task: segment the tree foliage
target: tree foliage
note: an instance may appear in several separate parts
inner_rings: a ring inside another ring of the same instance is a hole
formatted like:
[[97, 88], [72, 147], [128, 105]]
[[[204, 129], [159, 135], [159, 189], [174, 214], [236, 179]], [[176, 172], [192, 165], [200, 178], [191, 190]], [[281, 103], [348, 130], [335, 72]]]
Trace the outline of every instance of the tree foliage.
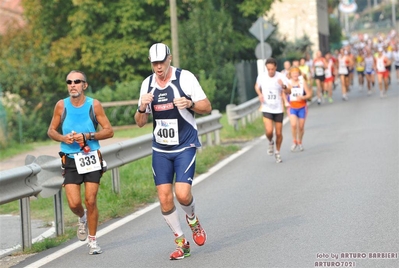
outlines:
[[[161, 41], [171, 45], [169, 1], [145, 0], [140, 1], [122, 0], [109, 1], [103, 0], [22, 0], [26, 25], [23, 29], [11, 29], [4, 35], [0, 37], [0, 84], [5, 91], [20, 95], [26, 102], [24, 109], [31, 119], [37, 118], [35, 127], [45, 131], [29, 131], [30, 138], [34, 140], [44, 138], [53, 110], [54, 105], [58, 99], [66, 97], [65, 77], [70, 70], [79, 69], [86, 73], [92, 94], [103, 88], [112, 100], [124, 94], [115, 94], [116, 91], [126, 92], [128, 84], [132, 86], [131, 90], [138, 93], [140, 81], [151, 73], [151, 69], [148, 60], [148, 48], [154, 43]], [[254, 21], [268, 9], [274, 0], [229, 0], [181, 0], [177, 1], [182, 67], [194, 72], [207, 86], [206, 90], [219, 90], [215, 92], [206, 92], [218, 99], [214, 104], [223, 106], [228, 100], [227, 96], [233, 82], [234, 74], [234, 61], [254, 59], [254, 50], [257, 40], [249, 34], [248, 30]], [[128, 94], [126, 98], [137, 94]]]

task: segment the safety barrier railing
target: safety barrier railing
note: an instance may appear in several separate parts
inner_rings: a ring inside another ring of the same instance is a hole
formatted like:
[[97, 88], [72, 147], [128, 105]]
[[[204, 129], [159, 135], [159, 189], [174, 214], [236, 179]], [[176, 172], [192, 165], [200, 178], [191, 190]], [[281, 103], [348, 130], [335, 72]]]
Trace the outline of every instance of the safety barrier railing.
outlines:
[[[23, 249], [30, 248], [32, 244], [30, 222], [30, 208], [29, 199], [30, 197], [39, 195], [44, 198], [54, 196], [55, 223], [56, 235], [60, 235], [64, 233], [64, 228], [62, 208], [62, 196], [61, 187], [63, 180], [61, 173], [61, 163], [60, 158], [44, 155], [36, 157], [28, 155], [25, 161], [25, 166], [19, 167], [12, 169], [0, 171], [0, 205], [14, 201], [19, 199], [21, 203], [21, 211], [22, 245]], [[103, 157], [106, 161], [108, 170], [111, 170], [113, 190], [116, 194], [120, 192], [120, 186], [119, 167], [142, 158], [148, 156], [152, 153], [152, 134], [148, 134], [139, 137], [102, 147], [101, 150]], [[220, 121], [222, 116], [218, 110], [213, 110], [211, 114], [200, 118], [196, 120], [199, 138], [206, 141], [204, 146], [210, 146], [214, 144], [220, 144], [220, 131], [223, 127]]]
[[227, 105], [226, 108], [226, 112], [228, 120], [229, 125], [230, 125], [234, 126], [234, 130], [238, 130], [240, 125], [240, 122], [243, 127], [245, 127], [247, 122], [252, 122], [261, 115], [260, 109], [260, 103], [258, 97], [257, 97], [239, 105], [231, 104]]

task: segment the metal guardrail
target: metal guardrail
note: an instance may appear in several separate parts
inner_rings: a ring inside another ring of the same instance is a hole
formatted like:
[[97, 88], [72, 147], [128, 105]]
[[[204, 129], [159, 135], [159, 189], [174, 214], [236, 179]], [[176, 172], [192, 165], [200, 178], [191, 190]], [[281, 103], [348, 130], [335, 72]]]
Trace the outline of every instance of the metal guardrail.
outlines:
[[26, 197], [37, 196], [41, 192], [42, 188], [38, 183], [37, 174], [41, 171], [41, 167], [37, 164], [30, 164], [25, 166], [11, 169], [0, 172], [0, 205]]
[[[43, 155], [37, 158], [28, 155], [25, 161], [28, 165], [7, 170], [0, 171], [0, 205], [20, 199], [21, 211], [22, 244], [24, 249], [31, 247], [30, 208], [29, 197], [39, 195], [44, 198], [54, 196], [54, 204], [56, 232], [58, 236], [64, 232], [62, 207], [61, 188], [63, 180], [61, 173], [61, 162], [59, 158]], [[119, 167], [152, 154], [152, 133], [139, 137], [109, 145], [101, 148], [102, 154], [107, 163], [107, 168], [111, 170], [112, 183], [114, 192], [119, 194], [120, 188]], [[216, 145], [220, 144], [220, 129], [224, 126], [219, 122], [222, 116], [218, 110], [213, 110], [211, 114], [196, 120], [200, 140], [202, 140], [202, 136], [206, 135], [206, 146]]]
[[239, 105], [231, 104], [227, 105], [226, 107], [226, 111], [229, 125], [235, 126], [233, 127], [237, 130], [238, 130], [240, 121], [243, 127], [245, 127], [247, 121], [252, 122], [261, 115], [261, 113], [259, 109], [260, 107], [260, 103], [258, 97], [257, 97]]

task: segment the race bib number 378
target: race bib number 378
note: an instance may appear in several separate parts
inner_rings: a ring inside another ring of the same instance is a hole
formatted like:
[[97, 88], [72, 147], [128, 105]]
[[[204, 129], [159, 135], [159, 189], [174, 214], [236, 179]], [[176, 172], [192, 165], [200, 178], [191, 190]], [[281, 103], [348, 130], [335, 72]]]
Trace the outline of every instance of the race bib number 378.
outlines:
[[74, 158], [76, 166], [76, 168], [79, 174], [83, 174], [102, 169], [100, 161], [97, 150], [87, 153], [82, 153], [74, 154]]

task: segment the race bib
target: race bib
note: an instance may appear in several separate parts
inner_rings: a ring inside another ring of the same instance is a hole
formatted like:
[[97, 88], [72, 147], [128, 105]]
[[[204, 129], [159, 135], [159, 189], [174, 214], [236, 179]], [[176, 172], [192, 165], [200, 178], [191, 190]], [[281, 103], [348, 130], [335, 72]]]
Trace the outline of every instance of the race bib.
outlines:
[[324, 68], [320, 67], [316, 67], [315, 70], [315, 72], [316, 76], [320, 76], [324, 75]]
[[74, 154], [74, 158], [76, 166], [77, 172], [80, 174], [85, 174], [94, 171], [100, 170], [102, 169], [100, 160], [98, 154], [97, 149], [96, 151], [92, 151], [88, 153], [80, 153]]
[[155, 138], [155, 141], [160, 144], [169, 145], [177, 145], [179, 144], [179, 140], [178, 123], [177, 119], [157, 119], [156, 122], [156, 126], [153, 133]]
[[278, 100], [277, 94], [277, 90], [276, 92], [274, 91], [270, 91], [266, 94], [265, 99], [266, 104], [274, 105], [277, 104]]
[[326, 69], [325, 72], [326, 79], [328, 77], [330, 77], [332, 76], [331, 70], [330, 69]]
[[383, 61], [381, 60], [377, 60], [377, 70], [382, 72], [385, 71], [385, 66]]
[[338, 69], [339, 74], [343, 74], [344, 75], [348, 74], [348, 68], [345, 66], [339, 66], [339, 71]]
[[303, 91], [302, 87], [300, 87], [296, 86], [298, 87], [293, 87], [291, 88], [290, 101], [296, 101], [298, 100], [298, 96], [303, 96]]

